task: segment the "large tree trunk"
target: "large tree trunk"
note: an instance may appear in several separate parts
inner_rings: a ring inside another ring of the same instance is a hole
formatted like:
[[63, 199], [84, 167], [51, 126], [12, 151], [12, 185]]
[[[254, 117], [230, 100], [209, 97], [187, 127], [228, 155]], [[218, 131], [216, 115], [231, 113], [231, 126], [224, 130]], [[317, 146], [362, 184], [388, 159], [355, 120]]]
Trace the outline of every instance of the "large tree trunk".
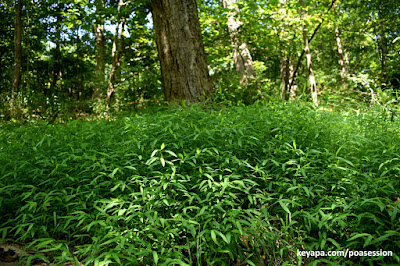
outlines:
[[188, 102], [197, 102], [205, 100], [210, 95], [212, 87], [209, 78], [208, 70], [199, 21], [196, 0], [152, 0], [151, 5], [159, 60], [160, 60], [164, 94], [167, 101], [185, 100]]
[[309, 46], [309, 43], [307, 29], [305, 19], [304, 1], [300, 0], [300, 2], [303, 7], [302, 11], [301, 12], [301, 17], [303, 21], [303, 35], [304, 49], [307, 61], [307, 65], [311, 94], [312, 99], [314, 104], [318, 106], [317, 89], [317, 88], [312, 66], [311, 54]]
[[241, 78], [241, 84], [247, 85], [251, 79], [255, 79], [255, 74], [252, 57], [248, 48], [246, 42], [240, 40], [239, 32], [238, 29], [243, 23], [236, 17], [240, 11], [237, 4], [237, 0], [222, 0], [223, 7], [229, 9], [229, 12], [227, 13], [228, 27], [230, 35], [230, 39], [233, 49], [233, 53], [236, 69]]
[[21, 53], [22, 31], [22, 0], [18, 0], [15, 5], [15, 23], [14, 44], [15, 49], [14, 58], [15, 62], [14, 63], [13, 80], [13, 84], [11, 97], [14, 98], [15, 94], [18, 90], [21, 80], [21, 70], [22, 58]]
[[104, 12], [104, 0], [95, 0], [96, 12], [96, 16], [94, 28], [95, 38], [95, 75], [96, 81], [93, 90], [92, 98], [100, 98], [104, 86], [105, 80], [105, 58], [106, 50], [105, 46], [106, 40], [105, 42], [104, 25], [104, 19], [101, 12]]

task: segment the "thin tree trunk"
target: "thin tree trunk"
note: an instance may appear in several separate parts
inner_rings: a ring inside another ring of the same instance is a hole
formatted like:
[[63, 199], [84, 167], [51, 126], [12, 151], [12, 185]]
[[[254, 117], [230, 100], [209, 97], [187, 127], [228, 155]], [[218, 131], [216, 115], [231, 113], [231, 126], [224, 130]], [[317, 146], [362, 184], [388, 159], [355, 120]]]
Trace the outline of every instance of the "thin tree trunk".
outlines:
[[382, 73], [383, 81], [382, 83], [388, 85], [388, 81], [387, 64], [387, 58], [386, 60], [387, 54], [387, 47], [383, 22], [382, 20], [380, 23], [380, 27], [381, 33], [380, 31], [381, 39], [381, 46], [380, 44], [381, 52], [381, 69]]
[[341, 80], [343, 82], [345, 82], [346, 72], [345, 59], [344, 52], [342, 47], [340, 35], [338, 27], [335, 27], [336, 41], [339, 57], [339, 64], [341, 71], [340, 70]]
[[[298, 70], [301, 63], [301, 61], [305, 53], [305, 52], [304, 48], [299, 58], [296, 66], [294, 69], [293, 78], [291, 83], [289, 87], [289, 89], [291, 89], [293, 85]], [[308, 44], [310, 44], [312, 40], [321, 26], [324, 21], [324, 18], [321, 18], [321, 21], [314, 30], [313, 34], [311, 36], [308, 40]], [[328, 8], [327, 12], [328, 12], [333, 8], [336, 1], [337, 0], [331, 0], [331, 2]], [[302, 2], [301, 0], [300, 2]]]
[[314, 104], [318, 106], [317, 89], [317, 88], [312, 66], [311, 54], [309, 46], [308, 36], [307, 31], [306, 22], [304, 21], [305, 17], [305, 8], [304, 10], [305, 5], [303, 1], [301, 0], [300, 1], [300, 2], [303, 7], [301, 13], [301, 17], [303, 21], [303, 35], [304, 49], [307, 61], [307, 66], [309, 79], [311, 95]]
[[22, 0], [17, 0], [17, 1], [14, 8], [15, 8], [15, 23], [14, 44], [15, 50], [14, 55], [14, 59], [13, 84], [11, 98], [13, 99], [18, 91], [19, 86], [21, 81], [21, 72], [22, 58], [21, 54], [22, 32], [23, 28], [22, 23]]
[[123, 4], [123, 0], [119, 0], [118, 5], [118, 17], [116, 27], [116, 31], [114, 37], [111, 56], [112, 58], [112, 66], [109, 77], [108, 81], [107, 92], [107, 103], [111, 103], [112, 100], [115, 93], [115, 84], [116, 80], [120, 78], [120, 65], [122, 56], [123, 48], [123, 34], [125, 22], [125, 19], [122, 19], [122, 24], [119, 17], [120, 15], [120, 9]]
[[[56, 86], [58, 81], [62, 81], [62, 72], [61, 51], [61, 21], [62, 19], [61, 12], [64, 8], [64, 4], [60, 3], [58, 6], [56, 18], [56, 28], [57, 26], [56, 33], [56, 46], [54, 51], [53, 60], [54, 61], [53, 66], [53, 70], [52, 75], [53, 77], [50, 88], [50, 94], [54, 93]], [[60, 85], [61, 87], [61, 82]]]
[[237, 73], [241, 76], [241, 84], [248, 85], [250, 80], [255, 78], [255, 74], [253, 62], [251, 54], [247, 46], [246, 42], [240, 40], [239, 31], [238, 32], [239, 27], [243, 24], [237, 17], [240, 11], [237, 4], [237, 0], [222, 0], [223, 7], [229, 9], [229, 12], [227, 13], [228, 27], [230, 35], [230, 39], [233, 49], [233, 54]]
[[104, 86], [105, 80], [105, 58], [106, 50], [105, 46], [106, 40], [105, 42], [104, 25], [104, 19], [101, 13], [104, 12], [104, 0], [95, 0], [96, 12], [96, 18], [94, 27], [95, 39], [95, 75], [96, 81], [93, 90], [92, 98], [97, 99], [95, 98], [100, 98]]
[[282, 85], [281, 90], [281, 99], [284, 101], [286, 101], [288, 97], [288, 87], [289, 83], [288, 66], [289, 62], [285, 59], [283, 55], [281, 55], [280, 65], [281, 81]]
[[[280, 30], [281, 34], [278, 35], [280, 46], [280, 70], [282, 87], [281, 88], [281, 98], [284, 102], [289, 99], [294, 101], [296, 89], [297, 91], [297, 86], [294, 84], [290, 90], [289, 87], [292, 82], [293, 76], [293, 65], [290, 56], [290, 48], [288, 44], [292, 42], [294, 38], [290, 39], [287, 38], [287, 29], [283, 28], [286, 24], [284, 21], [281, 25]], [[287, 0], [280, 0], [280, 5], [279, 12], [282, 20], [287, 19], [286, 4]]]
[[197, 102], [202, 101], [209, 97], [211, 92], [212, 87], [209, 78], [208, 70], [198, 15], [196, 0], [153, 0], [151, 4], [158, 54], [161, 66], [161, 70], [165, 99], [171, 102], [185, 100], [188, 102]]
[[[37, 59], [35, 60], [36, 80], [36, 84], [37, 88], [40, 88], [41, 86], [40, 72], [39, 69], [39, 59]], [[45, 92], [44, 90], [43, 92]]]
[[107, 101], [110, 103], [115, 95], [116, 83], [116, 82], [120, 80], [121, 73], [121, 69], [120, 68], [123, 50], [124, 49], [123, 44], [123, 36], [124, 22], [122, 25], [121, 32], [118, 31], [119, 26], [118, 23], [113, 43], [112, 54], [112, 67], [110, 71], [109, 80], [108, 78], [107, 95]]
[[61, 59], [60, 42], [58, 38], [56, 45], [53, 56], [54, 63], [53, 64], [52, 76], [52, 81], [50, 87], [50, 91], [46, 93], [48, 93], [53, 94], [58, 81], [62, 79], [61, 63], [60, 61]]
[[[30, 55], [31, 50], [30, 47], [30, 43], [29, 38], [31, 34], [31, 28], [30, 23], [29, 10], [27, 10], [26, 13], [26, 18], [27, 32], [25, 33], [27, 37], [26, 40], [26, 85], [29, 89], [30, 85], [30, 64], [31, 60]], [[29, 9], [28, 7], [27, 9]]]
[[[295, 84], [293, 73], [294, 75], [294, 70], [292, 62], [291, 62], [289, 57], [286, 58], [288, 59], [282, 58], [281, 59], [281, 67], [280, 72], [281, 70], [281, 81], [282, 85], [281, 92], [281, 99], [284, 101], [288, 100], [292, 101], [295, 100], [297, 88], [296, 82]], [[289, 91], [289, 85], [293, 82], [292, 88]]]
[[294, 79], [294, 68], [292, 63], [289, 58], [288, 63], [288, 74], [289, 78], [288, 80], [288, 84], [293, 84], [289, 91], [289, 99], [290, 101], [294, 101], [296, 97], [297, 88], [298, 88], [296, 83]]
[[124, 44], [125, 37], [124, 32], [126, 20], [127, 19], [123, 18], [122, 21], [121, 31], [118, 38], [118, 44], [117, 49], [119, 54], [118, 58], [119, 60], [118, 64], [118, 68], [115, 74], [116, 80], [120, 81], [121, 79], [121, 63], [125, 48], [125, 42]]
[[[78, 79], [77, 85], [78, 83], [78, 89], [76, 93], [75, 91], [76, 97], [79, 100], [81, 98], [84, 84], [84, 68], [82, 64], [83, 61], [81, 59], [77, 65]], [[80, 32], [81, 28], [79, 25], [76, 31], [77, 49], [77, 53], [79, 58], [83, 58], [82, 41], [80, 36]]]
[[[0, 48], [0, 73], [3, 73], [3, 70], [2, 57], [4, 55], [5, 51], [2, 51]], [[0, 93], [2, 93], [3, 88], [0, 88]]]
[[[280, 47], [280, 69], [281, 83], [282, 85], [280, 94], [283, 101], [286, 101], [288, 97], [287, 98], [288, 94], [289, 78], [288, 71], [289, 64], [288, 53], [288, 49], [286, 45], [284, 44], [287, 44], [286, 37], [286, 30], [284, 27], [285, 23], [281, 21], [280, 33], [282, 34], [278, 34], [279, 41]], [[280, 0], [280, 5], [279, 12], [282, 20], [284, 20], [285, 19], [287, 15], [285, 7], [286, 5], [286, 0]]]

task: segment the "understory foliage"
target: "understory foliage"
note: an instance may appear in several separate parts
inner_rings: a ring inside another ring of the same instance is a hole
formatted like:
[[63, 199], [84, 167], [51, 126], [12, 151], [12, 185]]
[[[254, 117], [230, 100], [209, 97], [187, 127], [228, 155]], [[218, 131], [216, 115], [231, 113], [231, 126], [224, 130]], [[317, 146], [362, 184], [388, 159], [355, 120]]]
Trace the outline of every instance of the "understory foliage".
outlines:
[[[321, 111], [304, 104], [258, 104], [253, 106], [217, 107], [210, 109], [206, 106], [150, 108], [134, 114], [112, 120], [85, 121], [75, 120], [66, 124], [18, 126], [2, 124], [0, 129], [0, 241], [23, 242], [27, 249], [35, 251], [34, 259], [57, 263], [73, 261], [89, 265], [168, 265], [172, 264], [187, 265], [272, 265], [327, 262], [368, 265], [380, 263], [400, 263], [400, 221], [399, 210], [400, 170], [399, 165], [400, 151], [399, 124], [397, 116], [381, 110], [355, 113]], [[301, 258], [297, 256], [297, 250], [347, 250], [393, 250], [394, 257], [352, 257]], [[20, 260], [29, 260], [28, 255]]]

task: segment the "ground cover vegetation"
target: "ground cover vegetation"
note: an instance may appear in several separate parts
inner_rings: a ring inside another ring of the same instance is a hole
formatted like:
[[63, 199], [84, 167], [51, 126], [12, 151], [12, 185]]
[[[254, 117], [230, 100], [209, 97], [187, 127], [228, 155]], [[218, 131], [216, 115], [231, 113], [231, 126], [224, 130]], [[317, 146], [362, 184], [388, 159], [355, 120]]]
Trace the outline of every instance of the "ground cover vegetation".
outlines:
[[[20, 260], [44, 261], [62, 263], [73, 261], [77, 263], [100, 265], [122, 264], [127, 265], [175, 264], [184, 265], [273, 265], [322, 262], [326, 263], [374, 265], [378, 263], [399, 263], [398, 253], [400, 244], [399, 221], [399, 121], [391, 121], [391, 113], [378, 110], [359, 113], [352, 111], [345, 113], [322, 111], [308, 104], [258, 104], [251, 106], [216, 107], [211, 109], [200, 106], [150, 109], [111, 120], [84, 121], [76, 120], [66, 124], [25, 126], [2, 125], [0, 129], [0, 162], [1, 166], [0, 193], [0, 239], [25, 244], [25, 248], [31, 252]], [[394, 257], [314, 258], [303, 258], [296, 256], [297, 250], [346, 250], [389, 250], [394, 252]]]

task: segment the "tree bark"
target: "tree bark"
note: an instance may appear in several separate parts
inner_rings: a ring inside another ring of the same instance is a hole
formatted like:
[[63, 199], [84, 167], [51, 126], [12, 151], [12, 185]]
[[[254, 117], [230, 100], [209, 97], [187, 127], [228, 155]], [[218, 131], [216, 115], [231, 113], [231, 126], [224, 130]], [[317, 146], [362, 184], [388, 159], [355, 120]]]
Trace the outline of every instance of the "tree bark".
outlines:
[[307, 66], [310, 86], [311, 96], [314, 104], [318, 106], [317, 88], [312, 66], [311, 54], [309, 46], [308, 35], [307, 31], [306, 22], [304, 21], [305, 17], [305, 8], [304, 10], [305, 5], [303, 1], [301, 0], [300, 1], [300, 2], [302, 6], [301, 17], [303, 21], [303, 35], [304, 49], [307, 61]]
[[165, 100], [170, 102], [184, 100], [188, 102], [199, 102], [204, 100], [210, 96], [212, 87], [209, 78], [208, 70], [198, 15], [196, 0], [152, 0], [151, 7], [153, 17], [159, 61], [160, 61]]
[[243, 24], [237, 17], [240, 11], [237, 4], [237, 0], [222, 0], [223, 7], [229, 9], [229, 11], [227, 14], [228, 25], [228, 29], [230, 34], [230, 38], [231, 44], [233, 48], [233, 54], [237, 73], [240, 75], [242, 84], [247, 85], [251, 79], [255, 79], [255, 74], [253, 62], [251, 54], [247, 46], [246, 42], [240, 40], [238, 28]]
[[14, 59], [13, 84], [11, 98], [13, 99], [15, 95], [18, 90], [21, 80], [21, 72], [22, 58], [21, 54], [22, 50], [21, 48], [22, 38], [22, 32], [23, 28], [22, 23], [22, 0], [17, 0], [17, 1], [14, 7], [15, 9], [15, 23], [14, 44], [15, 50], [14, 55]]
[[105, 57], [106, 51], [105, 46], [106, 40], [105, 42], [104, 25], [104, 20], [102, 12], [104, 12], [104, 0], [95, 0], [96, 12], [96, 16], [94, 28], [95, 38], [95, 75], [96, 81], [93, 90], [92, 98], [100, 98], [104, 86], [105, 80]]

